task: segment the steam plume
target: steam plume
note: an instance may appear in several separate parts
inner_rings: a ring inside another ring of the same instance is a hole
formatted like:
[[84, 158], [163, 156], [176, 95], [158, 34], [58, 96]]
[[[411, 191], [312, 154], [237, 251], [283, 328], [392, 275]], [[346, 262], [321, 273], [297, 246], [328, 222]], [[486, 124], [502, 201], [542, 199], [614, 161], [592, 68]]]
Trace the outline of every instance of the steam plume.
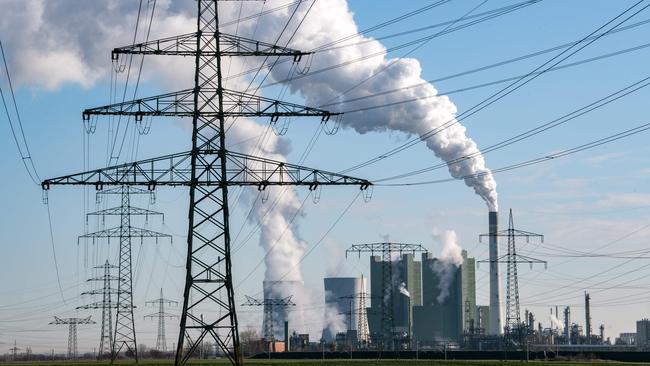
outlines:
[[435, 239], [441, 242], [442, 246], [441, 253], [437, 260], [432, 263], [432, 270], [436, 273], [439, 280], [438, 289], [439, 287], [440, 292], [437, 298], [438, 303], [444, 302], [449, 295], [451, 286], [454, 279], [456, 270], [463, 262], [462, 249], [458, 243], [456, 232], [452, 230], [447, 230], [441, 233], [434, 231], [433, 235]]
[[403, 282], [400, 283], [399, 289], [400, 293], [410, 298], [410, 294], [406, 287], [406, 284]]
[[[341, 123], [363, 134], [370, 132], [397, 131], [421, 137], [430, 131], [454, 119], [458, 108], [445, 96], [438, 96], [436, 88], [422, 79], [420, 63], [411, 58], [391, 59], [384, 57], [374, 57], [342, 67], [290, 81], [290, 90], [304, 95], [308, 105], [328, 105], [333, 101], [342, 103], [327, 107], [337, 111], [354, 110], [370, 106], [388, 104], [419, 98], [416, 102], [346, 114]], [[497, 210], [497, 200], [496, 183], [474, 141], [466, 135], [466, 128], [457, 122], [426, 140], [426, 146], [439, 158], [446, 162], [463, 157], [477, 155], [447, 167], [453, 178], [463, 179], [466, 185], [483, 198], [490, 210]], [[316, 1], [300, 30], [292, 40], [291, 46], [305, 50], [311, 50], [359, 31], [345, 0]], [[337, 65], [355, 60], [367, 55], [387, 51], [381, 43], [366, 36], [360, 36], [350, 41], [354, 43], [367, 42], [351, 47], [338, 48], [314, 54], [311, 72], [333, 65]], [[361, 101], [351, 101], [355, 98], [376, 94], [385, 91], [389, 85], [391, 89], [418, 84], [424, 85]], [[276, 80], [284, 80], [290, 72], [291, 64], [285, 63], [275, 68], [272, 74]], [[309, 7], [305, 6], [298, 11], [297, 19], [302, 19]], [[271, 6], [279, 5], [280, 1], [272, 0]]]

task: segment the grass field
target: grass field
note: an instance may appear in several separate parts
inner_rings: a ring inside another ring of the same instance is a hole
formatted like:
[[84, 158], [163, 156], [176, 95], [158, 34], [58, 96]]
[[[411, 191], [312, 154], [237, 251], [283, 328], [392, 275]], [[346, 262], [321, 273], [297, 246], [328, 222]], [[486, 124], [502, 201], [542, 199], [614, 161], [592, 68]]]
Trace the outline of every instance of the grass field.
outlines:
[[[432, 360], [320, 360], [246, 360], [245, 364], [257, 366], [276, 366], [280, 365], [299, 366], [314, 366], [318, 365], [331, 366], [387, 366], [391, 365], [408, 366], [423, 366], [427, 365], [438, 366], [505, 366], [525, 364], [520, 361], [454, 361]], [[607, 361], [532, 361], [527, 363], [532, 366], [539, 365], [566, 366], [635, 366], [650, 365], [650, 363], [626, 363]], [[56, 366], [68, 365], [81, 366], [95, 366], [108, 365], [108, 362], [102, 362], [80, 361], [76, 362], [66, 361], [35, 361], [31, 362], [25, 362], [5, 363], [5, 365]], [[146, 366], [168, 366], [174, 363], [170, 360], [142, 360], [139, 365]], [[209, 360], [211, 361], [195, 361], [189, 363], [192, 365], [227, 365], [228, 363], [224, 361]], [[127, 366], [136, 365], [131, 361], [117, 362], [116, 365], [122, 365]]]

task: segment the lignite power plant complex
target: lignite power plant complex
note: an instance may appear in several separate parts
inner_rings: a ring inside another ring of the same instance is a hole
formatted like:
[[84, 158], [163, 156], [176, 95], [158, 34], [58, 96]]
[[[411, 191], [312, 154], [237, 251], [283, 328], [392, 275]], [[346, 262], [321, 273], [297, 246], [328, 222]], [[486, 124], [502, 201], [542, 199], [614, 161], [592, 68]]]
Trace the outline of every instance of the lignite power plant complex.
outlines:
[[[645, 43], [580, 60], [570, 59], [593, 44], [621, 44], [622, 34], [650, 23], [630, 20], [650, 10], [650, 0], [594, 7], [541, 0], [517, 0], [507, 4], [443, 0], [396, 3], [311, 0], [307, 1], [157, 0], [33, 1], [5, 0], [0, 3], [0, 35], [11, 34], [9, 42], [0, 39], [0, 97], [20, 162], [46, 208], [47, 225], [38, 220], [24, 199], [12, 193], [26, 191], [8, 164], [1, 167], [7, 174], [1, 233], [8, 233], [7, 243], [50, 241], [53, 269], [45, 269], [38, 260], [43, 248], [12, 244], [0, 267], [0, 344], [12, 345], [3, 361], [19, 361], [20, 343], [4, 334], [28, 334], [48, 347], [62, 338], [43, 335], [35, 322], [53, 332], [67, 332], [66, 355], [51, 353], [51, 359], [140, 360], [144, 357], [172, 360], [178, 366], [209, 358], [240, 366], [248, 358], [367, 358], [545, 359], [576, 355], [622, 361], [650, 360], [650, 320], [635, 318], [636, 329], [610, 336], [617, 324], [602, 321], [607, 306], [646, 304], [645, 283], [609, 282], [649, 267], [615, 269], [648, 256], [643, 237], [637, 239], [644, 249], [602, 251], [650, 228], [647, 224], [598, 247], [578, 234], [563, 235], [574, 222], [551, 218], [550, 211], [573, 217], [584, 232], [603, 225], [607, 235], [647, 218], [636, 214], [623, 220], [587, 220], [593, 208], [644, 210], [649, 197], [627, 182], [648, 175], [641, 160], [625, 165], [627, 176], [612, 189], [592, 184], [605, 175], [588, 170], [622, 156], [647, 157], [647, 151], [613, 152], [587, 160], [577, 171], [555, 167], [559, 183], [502, 181], [503, 196], [540, 229], [563, 244], [544, 243], [544, 235], [518, 228], [512, 209], [500, 211], [495, 174], [549, 162], [650, 131], [650, 123], [632, 126], [521, 161], [509, 161], [543, 144], [514, 145], [562, 126], [561, 143], [590, 134], [592, 126], [612, 127], [613, 116], [600, 116], [585, 129], [568, 123], [650, 87], [645, 59], [621, 66], [631, 78], [635, 65], [643, 76], [601, 96], [600, 88], [622, 80], [619, 71], [590, 90], [572, 91], [574, 86], [593, 83], [592, 77], [539, 85], [534, 103], [492, 111], [469, 131], [464, 121], [503, 102], [552, 73], [649, 49], [646, 32], [638, 37]], [[49, 159], [46, 175], [39, 173], [20, 114], [18, 90], [57, 93], [62, 84], [72, 94], [32, 99], [31, 118], [49, 117], [36, 148]], [[541, 13], [563, 18], [570, 9], [578, 15], [564, 21], [586, 32], [545, 49], [509, 56], [511, 44], [530, 48], [564, 32], [524, 33]], [[585, 258], [627, 261], [585, 277], [555, 271], [542, 258], [572, 257], [553, 266]], [[431, 40], [515, 14], [521, 17], [500, 33], [467, 32], [427, 54], [420, 54]], [[93, 107], [79, 107], [81, 148], [73, 150], [67, 125], [56, 124], [71, 117], [57, 108], [81, 100]], [[299, 117], [312, 120], [314, 132], [300, 125], [292, 139], [306, 142], [303, 154], [292, 149], [288, 127]], [[499, 68], [497, 80], [481, 80], [481, 84], [436, 86], [437, 82], [466, 82], [479, 73]], [[582, 197], [543, 211], [529, 210], [544, 197]], [[49, 208], [52, 191], [75, 187], [79, 195], [64, 197], [58, 211]], [[323, 191], [335, 187], [343, 191], [325, 206], [305, 207], [306, 202], [319, 203]], [[501, 75], [507, 66], [525, 60], [534, 66], [523, 74]], [[76, 257], [68, 247], [57, 257], [57, 240], [77, 235]], [[512, 147], [522, 149], [496, 157], [488, 166], [484, 153]], [[604, 299], [602, 291], [637, 291], [622, 299]], [[384, 196], [359, 215], [354, 204], [370, 203], [374, 191]], [[547, 115], [577, 100], [586, 103], [552, 118]], [[544, 104], [544, 121], [529, 126], [536, 106]], [[322, 153], [317, 163], [330, 170], [305, 166], [313, 150]], [[320, 140], [343, 131], [334, 144], [315, 150]], [[454, 100], [456, 92], [487, 92], [484, 96]], [[82, 207], [83, 229], [74, 225], [71, 212]], [[591, 11], [600, 14], [595, 28], [583, 24]], [[156, 346], [147, 350], [141, 338], [154, 336]], [[629, 121], [635, 108], [617, 107]], [[174, 121], [158, 132], [157, 118]], [[82, 168], [70, 174], [73, 160], [80, 157]], [[58, 292], [29, 298], [53, 285]], [[465, 66], [434, 78], [429, 73]], [[29, 278], [40, 286], [28, 289], [21, 283]], [[443, 168], [443, 177], [420, 176]], [[618, 310], [612, 319], [633, 322]], [[132, 36], [123, 22], [136, 20]], [[25, 345], [25, 360], [33, 361], [31, 347]], [[96, 87], [109, 86], [108, 101]], [[140, 320], [149, 320], [149, 331], [142, 331]], [[375, 23], [374, 10], [388, 18]], [[153, 127], [156, 143], [145, 142]], [[522, 266], [536, 273], [519, 276]], [[491, 42], [507, 35], [513, 42]], [[58, 220], [69, 227], [53, 230]]]

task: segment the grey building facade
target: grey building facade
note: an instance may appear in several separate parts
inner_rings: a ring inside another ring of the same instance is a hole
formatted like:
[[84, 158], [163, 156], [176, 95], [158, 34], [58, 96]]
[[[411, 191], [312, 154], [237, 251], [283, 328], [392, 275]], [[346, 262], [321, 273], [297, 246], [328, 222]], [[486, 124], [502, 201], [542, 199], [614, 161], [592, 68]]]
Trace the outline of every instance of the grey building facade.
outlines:
[[430, 254], [422, 254], [422, 304], [413, 307], [413, 335], [415, 340], [426, 343], [446, 343], [459, 341], [466, 328], [478, 325], [477, 318], [475, 275], [475, 258], [467, 258], [467, 252], [463, 251], [463, 264], [457, 267], [450, 264], [444, 264]]

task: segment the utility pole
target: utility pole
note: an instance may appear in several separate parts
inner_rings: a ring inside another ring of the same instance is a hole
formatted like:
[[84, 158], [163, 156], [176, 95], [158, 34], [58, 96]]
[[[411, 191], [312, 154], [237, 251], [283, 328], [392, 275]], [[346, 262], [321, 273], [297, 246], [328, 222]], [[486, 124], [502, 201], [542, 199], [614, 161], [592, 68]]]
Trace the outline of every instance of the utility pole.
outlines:
[[132, 249], [132, 238], [138, 238], [142, 241], [146, 238], [167, 238], [171, 240], [171, 235], [132, 226], [131, 221], [131, 216], [162, 216], [162, 213], [131, 206], [131, 195], [148, 195], [152, 201], [154, 192], [126, 185], [121, 185], [117, 187], [97, 192], [98, 197], [113, 195], [120, 197], [120, 206], [90, 213], [88, 215], [105, 217], [110, 216], [118, 216], [120, 220], [119, 226], [83, 235], [78, 238], [83, 239], [89, 239], [93, 241], [105, 239], [109, 242], [111, 238], [117, 238], [119, 242], [119, 255], [117, 299], [116, 310], [116, 321], [111, 352], [111, 362], [115, 361], [119, 355], [120, 351], [124, 348], [132, 354], [138, 364], [138, 355], [134, 316], [133, 294]]
[[156, 344], [156, 349], [162, 352], [167, 352], [165, 330], [165, 318], [169, 318], [171, 319], [179, 317], [172, 314], [166, 313], [164, 308], [166, 304], [171, 305], [179, 303], [172, 300], [165, 299], [163, 296], [163, 290], [161, 287], [160, 292], [160, 298], [146, 302], [146, 304], [150, 304], [158, 307], [158, 312], [151, 314], [145, 316], [144, 318], [158, 318], [158, 328]]
[[77, 326], [87, 324], [95, 324], [90, 315], [86, 318], [60, 318], [55, 316], [54, 319], [56, 319], [48, 324], [53, 325], [68, 325], [68, 348], [67, 353], [68, 359], [73, 360], [77, 359], [77, 354], [78, 350], [77, 345]]
[[[543, 235], [515, 229], [513, 218], [512, 209], [509, 210], [509, 224], [508, 229], [494, 233], [486, 234], [482, 234], [479, 238], [486, 236], [507, 237], [508, 249], [507, 254], [496, 259], [496, 263], [507, 263], [506, 306], [506, 317], [505, 328], [506, 348], [511, 343], [519, 343], [520, 346], [523, 339], [523, 328], [521, 323], [520, 310], [520, 303], [518, 282], [517, 263], [527, 263], [532, 267], [536, 263], [542, 263], [546, 266], [547, 262], [516, 253], [516, 237], [524, 237], [528, 243], [531, 238], [539, 238], [543, 243]], [[480, 260], [479, 262], [493, 262], [490, 260]]]
[[96, 269], [103, 269], [103, 276], [88, 279], [87, 282], [101, 282], [104, 286], [100, 289], [84, 292], [80, 295], [102, 295], [102, 302], [95, 302], [85, 305], [77, 307], [77, 309], [102, 309], [102, 318], [98, 359], [101, 360], [104, 356], [105, 352], [111, 352], [113, 344], [113, 336], [112, 317], [113, 309], [117, 309], [117, 304], [113, 302], [113, 296], [118, 294], [117, 289], [113, 287], [112, 283], [120, 279], [110, 273], [112, 269], [117, 269], [118, 267], [110, 264], [107, 259], [103, 265], [94, 267]]
[[[267, 117], [273, 124], [281, 117], [304, 116], [321, 117], [321, 124], [340, 114], [223, 88], [221, 58], [237, 56], [292, 57], [296, 63], [308, 53], [223, 33], [220, 31], [217, 0], [197, 0], [197, 31], [189, 34], [161, 39], [114, 49], [111, 57], [116, 63], [123, 54], [193, 56], [195, 66], [194, 85], [189, 89], [86, 110], [81, 114], [86, 122], [96, 115], [118, 115], [134, 117], [137, 122], [148, 116], [184, 117], [192, 119], [191, 151], [183, 152], [46, 180], [41, 185], [46, 191], [53, 185], [93, 185], [100, 190], [106, 185], [144, 186], [151, 190], [159, 186], [189, 186], [189, 213], [185, 287], [175, 365], [185, 365], [205, 337], [211, 337], [232, 364], [238, 365], [242, 363], [233, 285], [230, 240], [228, 186], [251, 186], [263, 190], [269, 186], [308, 186], [312, 191], [323, 185], [355, 185], [365, 191], [372, 183], [366, 180], [226, 150], [226, 118]], [[210, 308], [204, 320], [192, 314], [191, 309]]]
[[245, 295], [246, 301], [242, 306], [263, 306], [264, 314], [263, 327], [265, 341], [271, 342], [275, 340], [274, 327], [274, 323], [276, 320], [274, 316], [274, 309], [287, 307], [296, 305], [292, 300], [293, 295], [284, 298], [258, 299]]
[[359, 257], [363, 253], [370, 253], [371, 257], [376, 253], [381, 253], [382, 259], [382, 288], [381, 319], [382, 339], [380, 345], [380, 349], [393, 349], [393, 288], [394, 286], [392, 278], [392, 255], [395, 253], [403, 254], [405, 252], [414, 254], [417, 252], [428, 252], [422, 245], [418, 244], [395, 243], [386, 242], [382, 243], [355, 244], [346, 250], [346, 258], [349, 253], [357, 253]]

